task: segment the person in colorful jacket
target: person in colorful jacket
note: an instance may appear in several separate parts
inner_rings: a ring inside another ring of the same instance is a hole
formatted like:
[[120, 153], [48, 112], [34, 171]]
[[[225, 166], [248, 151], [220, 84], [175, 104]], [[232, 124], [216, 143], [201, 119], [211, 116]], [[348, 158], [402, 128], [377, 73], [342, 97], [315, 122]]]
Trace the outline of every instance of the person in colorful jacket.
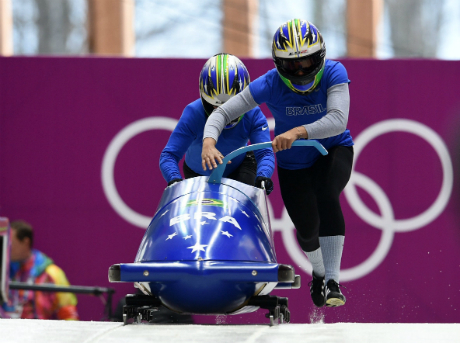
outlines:
[[[33, 248], [33, 230], [31, 225], [24, 221], [20, 220], [11, 222], [11, 247], [10, 280], [13, 281], [35, 284], [51, 284], [68, 287], [69, 283], [63, 270], [54, 264], [53, 260], [41, 252]], [[3, 305], [3, 312], [12, 318], [35, 319], [79, 320], [77, 309], [77, 299], [74, 293], [47, 292], [24, 290], [10, 290], [9, 299], [8, 303]]]
[[[202, 169], [215, 167], [222, 162], [216, 143], [225, 125], [253, 107], [266, 103], [275, 120], [275, 137], [272, 146], [277, 158], [278, 175], [283, 202], [296, 229], [298, 243], [311, 262], [313, 271], [310, 292], [314, 304], [319, 307], [323, 306], [334, 307], [344, 305], [346, 300], [340, 289], [339, 276], [345, 233], [345, 224], [339, 198], [350, 177], [353, 163], [353, 141], [347, 126], [350, 100], [348, 87], [349, 81], [346, 69], [340, 62], [326, 59], [326, 45], [319, 30], [306, 20], [292, 19], [280, 26], [274, 36], [272, 44], [272, 55], [276, 67], [250, 83], [248, 87], [212, 113], [205, 125], [202, 155]], [[313, 147], [292, 147], [292, 143], [299, 139], [315, 139], [329, 151], [324, 157]]]
[[[178, 163], [185, 154], [183, 169], [185, 178], [211, 175], [211, 170], [204, 171], [201, 167], [201, 157], [203, 134], [203, 128], [211, 112], [247, 87], [250, 81], [249, 74], [244, 64], [234, 55], [223, 53], [210, 57], [201, 70], [199, 80], [200, 98], [186, 106], [177, 124], [160, 156], [160, 169], [168, 186], [183, 180], [179, 168]], [[218, 146], [221, 158], [234, 150], [247, 145], [249, 140], [252, 144], [270, 142], [270, 132], [266, 118], [258, 106], [241, 114], [225, 126]], [[223, 176], [232, 179], [260, 188], [264, 181], [267, 196], [273, 189], [273, 183], [271, 179], [274, 169], [274, 154], [271, 148], [266, 148], [235, 157], [226, 168]]]

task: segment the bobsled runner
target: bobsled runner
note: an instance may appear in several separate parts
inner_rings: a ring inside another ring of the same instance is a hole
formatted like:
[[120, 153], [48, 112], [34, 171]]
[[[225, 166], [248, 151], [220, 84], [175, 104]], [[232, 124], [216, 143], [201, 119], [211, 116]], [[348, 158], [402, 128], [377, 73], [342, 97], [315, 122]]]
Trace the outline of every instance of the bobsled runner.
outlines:
[[[271, 147], [271, 142], [246, 146], [236, 150], [224, 157], [223, 163], [213, 170], [212, 175], [187, 179], [167, 187], [162, 196], [158, 208], [143, 237], [134, 263], [114, 264], [109, 269], [109, 282], [132, 282], [144, 294], [130, 294], [126, 296], [126, 304], [123, 310], [123, 320], [126, 325], [132, 318], [135, 322], [150, 321], [155, 313], [164, 307], [176, 312], [186, 314], [229, 315], [253, 312], [260, 308], [268, 310], [267, 316], [271, 325], [291, 321], [287, 298], [269, 295], [273, 289], [295, 289], [300, 287], [300, 276], [295, 274], [293, 266], [277, 263], [270, 223], [265, 191], [228, 178], [222, 178], [227, 162], [238, 155], [256, 149]], [[303, 140], [294, 142], [294, 146], [307, 145], [317, 149], [324, 155], [328, 154], [325, 148], [316, 141]]]

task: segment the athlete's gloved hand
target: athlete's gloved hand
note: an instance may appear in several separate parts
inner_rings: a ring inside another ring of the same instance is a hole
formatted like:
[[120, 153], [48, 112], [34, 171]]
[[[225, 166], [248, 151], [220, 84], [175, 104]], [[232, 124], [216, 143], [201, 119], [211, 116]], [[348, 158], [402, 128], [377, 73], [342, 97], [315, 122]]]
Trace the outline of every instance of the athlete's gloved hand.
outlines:
[[168, 184], [168, 186], [170, 186], [175, 183], [180, 182], [184, 179], [178, 178], [171, 180]]
[[262, 183], [263, 181], [265, 183], [265, 187], [266, 193], [268, 196], [273, 190], [274, 185], [272, 180], [269, 178], [261, 176], [259, 176], [256, 178], [255, 185], [256, 187], [261, 188], [262, 188]]

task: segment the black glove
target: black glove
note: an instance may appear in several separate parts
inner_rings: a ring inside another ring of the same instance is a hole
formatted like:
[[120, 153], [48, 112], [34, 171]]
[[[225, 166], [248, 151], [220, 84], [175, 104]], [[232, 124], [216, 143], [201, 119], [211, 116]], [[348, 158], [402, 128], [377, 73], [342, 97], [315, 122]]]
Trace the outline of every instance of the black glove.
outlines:
[[263, 181], [265, 183], [265, 187], [266, 193], [268, 196], [273, 190], [274, 185], [272, 180], [269, 178], [261, 176], [259, 176], [256, 178], [255, 185], [256, 187], [261, 188], [262, 188], [262, 183]]
[[184, 179], [178, 178], [174, 179], [172, 179], [168, 184], [168, 186], [170, 186], [175, 183], [180, 182]]

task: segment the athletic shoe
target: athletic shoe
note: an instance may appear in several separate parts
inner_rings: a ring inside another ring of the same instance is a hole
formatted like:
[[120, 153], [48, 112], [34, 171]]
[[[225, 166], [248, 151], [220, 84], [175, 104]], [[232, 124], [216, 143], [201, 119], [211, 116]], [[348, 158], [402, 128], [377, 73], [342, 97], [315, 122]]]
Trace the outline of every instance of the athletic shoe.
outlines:
[[324, 289], [325, 282], [325, 278], [323, 275], [322, 277], [316, 276], [314, 272], [312, 274], [313, 278], [308, 285], [310, 286], [310, 289], [311, 297], [315, 306], [320, 307], [324, 306], [325, 302]]
[[346, 300], [345, 296], [341, 293], [339, 286], [344, 287], [342, 286], [332, 279], [330, 279], [325, 287], [325, 292], [326, 296], [325, 298], [327, 307], [334, 307], [341, 306], [345, 304]]

